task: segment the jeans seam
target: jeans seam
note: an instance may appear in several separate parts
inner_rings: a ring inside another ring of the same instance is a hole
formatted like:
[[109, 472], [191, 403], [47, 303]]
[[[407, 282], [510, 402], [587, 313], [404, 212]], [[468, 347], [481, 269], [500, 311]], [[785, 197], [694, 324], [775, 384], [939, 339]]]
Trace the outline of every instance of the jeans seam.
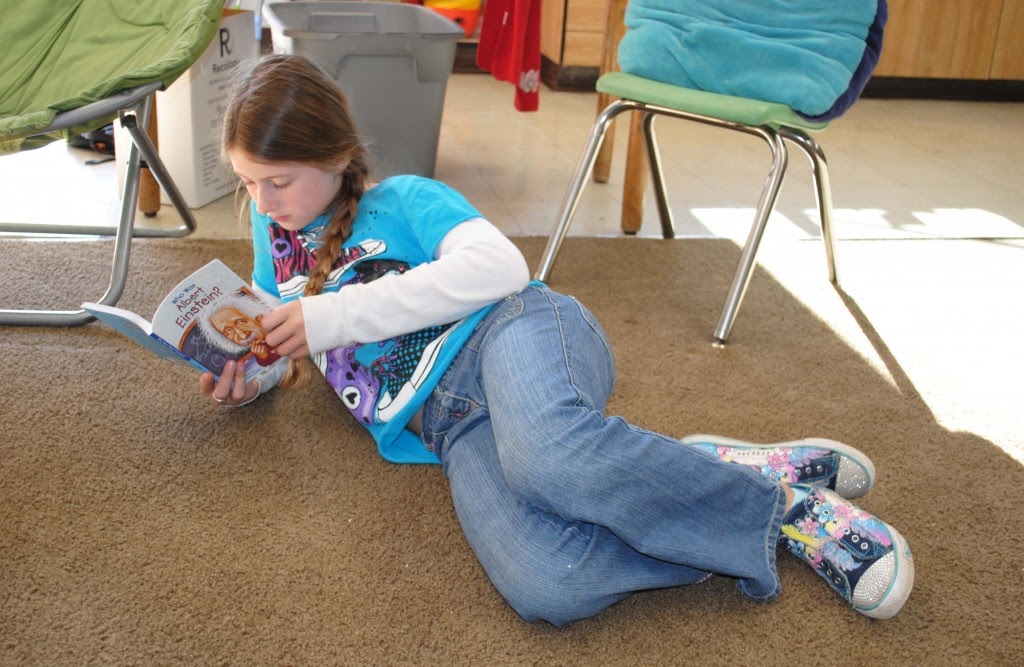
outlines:
[[[599, 340], [605, 351], [607, 360], [609, 360], [609, 366], [608, 371], [612, 386], [609, 392], [614, 389], [615, 381], [614, 354], [606, 335], [592, 314], [579, 300], [571, 296], [569, 297], [580, 316], [593, 334]], [[579, 395], [580, 393], [573, 378], [573, 385]], [[564, 347], [566, 338], [563, 332], [562, 340]], [[567, 349], [563, 354], [568, 355]], [[559, 320], [561, 324], [561, 316]]]
[[546, 292], [545, 297], [554, 313], [558, 328], [560, 346], [561, 344], [562, 361], [569, 383], [576, 395], [575, 405], [580, 406], [583, 402], [583, 395], [579, 388], [569, 357], [570, 353], [567, 338], [564, 313], [557, 302], [552, 297], [552, 292]]
[[593, 333], [598, 337], [608, 354], [608, 358], [613, 358], [614, 354], [603, 330], [598, 323], [593, 315], [579, 300], [574, 297], [570, 297], [578, 309], [581, 316]]
[[773, 591], [766, 595], [754, 599], [769, 600], [777, 596], [780, 591], [780, 585], [776, 568], [776, 558], [778, 534], [781, 529], [781, 525], [777, 527], [776, 523], [781, 524], [785, 512], [784, 505], [780, 512], [780, 496], [783, 492], [782, 487], [776, 487], [775, 505], [765, 537], [765, 548], [764, 552], [765, 564], [769, 572], [773, 573], [775, 584]]

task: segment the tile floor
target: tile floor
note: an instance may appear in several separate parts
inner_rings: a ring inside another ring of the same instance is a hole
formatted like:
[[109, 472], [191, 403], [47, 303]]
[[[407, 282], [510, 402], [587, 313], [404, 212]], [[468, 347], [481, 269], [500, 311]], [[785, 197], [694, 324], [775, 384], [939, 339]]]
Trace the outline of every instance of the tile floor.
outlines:
[[[852, 239], [1024, 238], [1024, 164], [1024, 104], [909, 100], [863, 99], [818, 137], [830, 162], [838, 237]], [[540, 112], [525, 114], [514, 111], [511, 87], [480, 74], [454, 74], [450, 77], [442, 120], [435, 177], [460, 190], [508, 235], [548, 235], [597, 108], [595, 94], [543, 91]], [[768, 151], [760, 139], [690, 123], [661, 118], [657, 126], [679, 236], [744, 238], [768, 165]], [[36, 152], [0, 157], [0, 177], [11, 195], [0, 202], [0, 216], [5, 220], [95, 222], [117, 211], [116, 168], [112, 163], [89, 167], [82, 166], [94, 153], [67, 148], [58, 142]], [[616, 130], [613, 169], [608, 184], [588, 186], [570, 234], [618, 236], [626, 123], [619, 122]], [[788, 174], [768, 235], [793, 238], [810, 238], [819, 235], [807, 160], [793, 148]], [[199, 238], [243, 235], [233, 220], [232, 196], [198, 209]], [[648, 192], [641, 236], [661, 236], [652, 194]], [[173, 209], [166, 208], [156, 221], [140, 219], [139, 225], [158, 224], [163, 216], [174, 217]], [[60, 183], [63, 196], [51, 197], [53, 184]]]
[[[1019, 343], [1024, 337], [1024, 104], [909, 100], [863, 99], [819, 137], [830, 163], [843, 284], [877, 338], [873, 343], [825, 282], [808, 163], [793, 149], [787, 181], [762, 246], [760, 264], [804, 301], [847, 328], [842, 334], [896, 384], [905, 383], [923, 397], [944, 425], [985, 436], [1024, 462], [1024, 366]], [[527, 114], [514, 111], [512, 88], [483, 74], [453, 74], [449, 79], [435, 175], [461, 191], [507, 235], [548, 235], [596, 110], [595, 94], [542, 91], [540, 112]], [[745, 238], [768, 164], [767, 150], [756, 138], [664, 118], [657, 124], [679, 237]], [[53, 144], [36, 152], [0, 157], [0, 220], [116, 221], [116, 166], [83, 166], [94, 154]], [[619, 123], [610, 183], [588, 187], [570, 234], [617, 237], [626, 123]], [[197, 210], [198, 237], [227, 238], [247, 235], [236, 221], [230, 195]], [[650, 192], [640, 236], [657, 237], [661, 234]], [[139, 218], [140, 225], [177, 224], [173, 209], [165, 206], [155, 220]], [[790, 250], [814, 247], [799, 254], [798, 262]], [[742, 309], [736, 327], [744, 326]]]

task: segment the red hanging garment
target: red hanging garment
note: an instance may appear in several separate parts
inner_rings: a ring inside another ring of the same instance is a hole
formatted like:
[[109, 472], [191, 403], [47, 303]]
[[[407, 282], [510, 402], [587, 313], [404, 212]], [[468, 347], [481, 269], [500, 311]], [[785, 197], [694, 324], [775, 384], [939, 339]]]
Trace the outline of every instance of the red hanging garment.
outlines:
[[480, 69], [491, 72], [496, 79], [513, 83], [516, 87], [514, 103], [518, 111], [536, 111], [539, 105], [540, 69], [540, 0], [486, 0], [485, 4], [476, 56], [477, 64]]

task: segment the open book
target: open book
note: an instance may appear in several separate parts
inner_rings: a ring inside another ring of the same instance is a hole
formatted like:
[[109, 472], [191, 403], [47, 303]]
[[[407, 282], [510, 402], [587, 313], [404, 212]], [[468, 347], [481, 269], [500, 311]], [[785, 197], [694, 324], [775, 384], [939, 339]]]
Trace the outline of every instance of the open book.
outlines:
[[210, 371], [219, 377], [228, 359], [240, 360], [245, 363], [247, 380], [251, 380], [263, 366], [269, 365], [279, 358], [264, 341], [261, 320], [270, 307], [254, 293], [246, 282], [219, 260], [214, 260], [196, 271], [173, 288], [159, 305], [150, 322], [133, 312], [120, 308], [94, 303], [83, 303], [82, 308], [124, 335], [164, 358], [190, 364], [202, 371]]

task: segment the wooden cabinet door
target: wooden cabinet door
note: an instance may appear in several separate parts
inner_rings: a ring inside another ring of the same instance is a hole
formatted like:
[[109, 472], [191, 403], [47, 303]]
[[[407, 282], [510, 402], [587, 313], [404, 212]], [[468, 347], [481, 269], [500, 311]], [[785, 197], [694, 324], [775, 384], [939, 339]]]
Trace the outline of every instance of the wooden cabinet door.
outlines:
[[993, 79], [1024, 80], [1024, 0], [1004, 0], [1003, 10], [995, 45], [990, 76]]
[[877, 76], [964, 79], [989, 79], [1004, 0], [888, 0], [889, 20], [886, 29], [881, 58], [875, 72]]

